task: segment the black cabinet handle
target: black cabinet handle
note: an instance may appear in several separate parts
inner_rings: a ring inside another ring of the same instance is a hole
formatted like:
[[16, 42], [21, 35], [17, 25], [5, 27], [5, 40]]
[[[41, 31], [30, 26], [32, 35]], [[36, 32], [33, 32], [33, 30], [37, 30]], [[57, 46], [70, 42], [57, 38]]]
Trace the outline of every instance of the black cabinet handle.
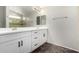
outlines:
[[18, 41], [18, 47], [20, 47], [20, 41]]
[[23, 46], [23, 41], [21, 39], [21, 46]]
[[45, 33], [44, 32], [43, 37], [45, 37]]

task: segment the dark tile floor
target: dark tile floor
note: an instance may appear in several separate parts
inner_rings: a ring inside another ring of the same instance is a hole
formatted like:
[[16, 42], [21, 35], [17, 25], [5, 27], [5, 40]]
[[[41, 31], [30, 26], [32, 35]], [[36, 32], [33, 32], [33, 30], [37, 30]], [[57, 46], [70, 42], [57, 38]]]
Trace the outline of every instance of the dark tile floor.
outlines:
[[59, 46], [47, 43], [44, 44], [38, 48], [34, 51], [31, 53], [79, 53], [76, 51], [72, 50]]

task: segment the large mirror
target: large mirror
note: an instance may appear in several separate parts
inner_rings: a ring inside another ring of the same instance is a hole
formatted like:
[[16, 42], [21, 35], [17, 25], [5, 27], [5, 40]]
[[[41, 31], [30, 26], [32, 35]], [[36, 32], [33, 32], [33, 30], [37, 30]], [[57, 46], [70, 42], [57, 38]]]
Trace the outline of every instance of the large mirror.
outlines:
[[46, 12], [44, 7], [36, 6], [0, 6], [0, 28], [5, 28], [18, 27], [32, 27], [40, 25], [43, 26], [41, 25], [46, 25]]

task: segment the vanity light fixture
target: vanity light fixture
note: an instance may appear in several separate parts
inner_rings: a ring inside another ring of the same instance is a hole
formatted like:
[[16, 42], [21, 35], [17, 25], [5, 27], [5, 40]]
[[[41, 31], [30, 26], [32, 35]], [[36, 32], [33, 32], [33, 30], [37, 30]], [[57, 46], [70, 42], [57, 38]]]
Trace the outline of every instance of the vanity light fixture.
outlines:
[[9, 18], [21, 19], [21, 17], [17, 16], [9, 15]]
[[40, 12], [43, 8], [42, 8], [39, 6], [34, 6], [32, 7], [34, 11]]
[[47, 7], [43, 6], [33, 6], [33, 8], [32, 9], [41, 15], [46, 14], [45, 9]]

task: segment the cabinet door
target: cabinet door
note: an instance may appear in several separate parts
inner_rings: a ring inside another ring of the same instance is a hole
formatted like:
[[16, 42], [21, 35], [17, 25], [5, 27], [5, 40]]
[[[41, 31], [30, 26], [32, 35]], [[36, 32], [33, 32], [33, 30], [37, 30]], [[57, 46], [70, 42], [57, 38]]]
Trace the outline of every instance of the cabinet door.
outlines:
[[20, 42], [21, 42], [21, 46], [20, 49], [21, 53], [26, 53], [31, 52], [31, 38], [29, 37], [23, 37]]
[[40, 32], [41, 36], [40, 43], [42, 44], [46, 42], [47, 40], [47, 30], [41, 30]]
[[20, 39], [21, 46], [20, 49], [21, 54], [22, 53], [26, 53], [31, 52], [31, 32], [27, 32], [23, 34], [25, 36], [21, 38]]
[[0, 53], [19, 53], [20, 49], [19, 51], [19, 44], [18, 46], [19, 42], [18, 40], [13, 40], [15, 41], [11, 41], [0, 43]]

